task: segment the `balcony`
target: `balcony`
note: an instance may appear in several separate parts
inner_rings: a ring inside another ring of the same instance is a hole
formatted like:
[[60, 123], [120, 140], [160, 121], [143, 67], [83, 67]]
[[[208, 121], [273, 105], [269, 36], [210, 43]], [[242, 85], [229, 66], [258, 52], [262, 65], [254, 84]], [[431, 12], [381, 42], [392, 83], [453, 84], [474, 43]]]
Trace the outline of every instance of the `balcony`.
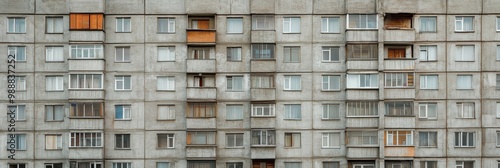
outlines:
[[186, 127], [189, 129], [195, 129], [212, 128], [216, 128], [216, 118], [186, 118]]
[[104, 129], [104, 119], [102, 118], [72, 118], [68, 121], [70, 121], [70, 125], [69, 129], [72, 130], [100, 130]]
[[216, 158], [217, 145], [186, 145], [186, 157], [189, 158]]
[[384, 124], [385, 128], [415, 128], [415, 116], [387, 116], [387, 115], [383, 118], [385, 118]]
[[267, 147], [252, 147], [251, 150], [251, 159], [275, 159], [276, 157], [276, 153], [275, 146], [271, 146]]
[[347, 69], [352, 70], [378, 70], [378, 60], [374, 59], [375, 60], [349, 60], [346, 62], [347, 66]]
[[347, 117], [346, 122], [346, 127], [351, 128], [378, 128], [379, 126], [379, 120], [378, 116], [376, 117]]
[[415, 30], [413, 29], [386, 29], [384, 32], [384, 38], [385, 42], [390, 42], [399, 43], [397, 42], [406, 43], [415, 41]]
[[412, 26], [413, 14], [395, 13], [387, 13], [384, 18], [384, 40], [387, 42], [396, 42], [394, 43], [403, 42], [411, 42], [415, 41], [415, 31]]
[[187, 93], [187, 99], [202, 100], [212, 100], [216, 99], [216, 88], [214, 87], [188, 87], [187, 89], [186, 87]]
[[251, 91], [251, 101], [260, 101], [275, 100], [276, 97], [275, 88], [252, 88]]
[[384, 91], [384, 98], [389, 99], [414, 99], [415, 97], [415, 88], [411, 87], [413, 88], [385, 88]]
[[104, 71], [105, 69], [105, 60], [103, 59], [68, 59], [69, 65], [69, 71]]
[[187, 73], [215, 73], [216, 71], [216, 60], [214, 59], [187, 59]]
[[[68, 151], [69, 155], [66, 155], [70, 157], [67, 159], [98, 159], [102, 160], [102, 159], [104, 156], [104, 151], [103, 147], [90, 147], [72, 148], [70, 146], [70, 150]], [[105, 142], [100, 142], [103, 143]]]
[[273, 30], [252, 30], [251, 33], [251, 43], [275, 43], [276, 39], [276, 32]]
[[103, 90], [94, 90], [76, 89], [69, 89], [69, 94], [68, 98], [70, 99], [74, 99], [79, 100], [77, 99], [92, 100], [101, 100], [105, 98], [105, 91]]
[[252, 59], [250, 63], [250, 71], [253, 72], [275, 72], [276, 70], [276, 60], [274, 59]]
[[104, 42], [105, 34], [103, 31], [83, 31], [73, 30], [75, 31], [70, 31], [70, 37], [69, 41], [72, 42], [90, 42], [88, 41], [95, 42]]
[[72, 13], [104, 13], [105, 11], [105, 1], [103, 0], [72, 0], [66, 5], [69, 5], [69, 8]]
[[276, 126], [276, 120], [274, 116], [270, 117], [251, 117], [251, 128], [275, 128]]
[[384, 153], [385, 157], [414, 157], [415, 155], [415, 147], [413, 146], [385, 146], [385, 148]]
[[353, 159], [354, 158], [364, 158], [362, 159], [369, 158], [378, 158], [379, 150], [379, 148], [377, 147], [347, 147], [347, 152], [346, 157], [349, 158]]
[[378, 31], [376, 30], [350, 30], [346, 31], [346, 41], [351, 42], [363, 42], [367, 41], [374, 42], [378, 41]]
[[379, 98], [379, 92], [378, 88], [370, 89], [365, 89], [359, 88], [361, 89], [350, 89], [346, 90], [346, 99], [349, 100], [378, 100]]
[[190, 44], [215, 44], [216, 40], [216, 30], [210, 29], [187, 29], [187, 43]]
[[384, 69], [387, 70], [413, 70], [415, 65], [415, 59], [385, 59], [384, 62]]

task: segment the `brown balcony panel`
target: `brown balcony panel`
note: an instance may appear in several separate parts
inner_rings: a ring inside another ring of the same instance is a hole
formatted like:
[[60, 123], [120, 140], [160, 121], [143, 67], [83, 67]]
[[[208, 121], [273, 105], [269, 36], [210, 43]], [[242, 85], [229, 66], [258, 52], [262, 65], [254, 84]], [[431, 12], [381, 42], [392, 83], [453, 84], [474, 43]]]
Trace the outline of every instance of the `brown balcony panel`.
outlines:
[[216, 39], [215, 41], [216, 34], [215, 30], [187, 30], [187, 42], [190, 43], [215, 43]]

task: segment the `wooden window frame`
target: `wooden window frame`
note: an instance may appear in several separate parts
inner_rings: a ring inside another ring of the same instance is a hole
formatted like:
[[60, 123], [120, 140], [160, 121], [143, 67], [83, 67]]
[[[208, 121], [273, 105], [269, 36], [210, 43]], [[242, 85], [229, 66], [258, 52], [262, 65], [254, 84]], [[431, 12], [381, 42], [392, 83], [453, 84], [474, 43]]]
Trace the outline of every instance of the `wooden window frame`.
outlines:
[[88, 13], [74, 13], [70, 14], [70, 30], [95, 30], [100, 31], [104, 30], [104, 14], [100, 13], [86, 14]]

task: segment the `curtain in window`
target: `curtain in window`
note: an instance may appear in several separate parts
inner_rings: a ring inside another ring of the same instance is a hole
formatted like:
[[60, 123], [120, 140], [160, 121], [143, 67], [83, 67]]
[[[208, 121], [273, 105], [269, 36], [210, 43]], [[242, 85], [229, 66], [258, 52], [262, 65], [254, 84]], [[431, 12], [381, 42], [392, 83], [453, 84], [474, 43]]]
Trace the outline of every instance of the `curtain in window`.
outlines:
[[285, 116], [286, 114], [285, 119], [300, 119], [301, 117], [301, 105], [285, 105], [285, 112], [286, 110]]
[[158, 106], [158, 118], [161, 119], [175, 119], [175, 113], [174, 106]]
[[457, 89], [472, 89], [472, 76], [470, 75], [458, 75], [457, 78]]
[[155, 168], [170, 168], [170, 164], [166, 162], [157, 162], [157, 167]]
[[15, 146], [16, 144], [16, 149], [21, 150], [25, 150], [26, 148], [26, 135], [24, 134], [15, 134], [16, 139]]
[[228, 60], [233, 61], [237, 61], [241, 60], [241, 48], [235, 47], [231, 47], [233, 48], [228, 48], [228, 52], [227, 54]]
[[227, 105], [226, 108], [226, 115], [227, 113], [226, 119], [243, 119], [243, 115], [242, 111], [243, 111], [242, 105]]
[[455, 59], [459, 61], [473, 61], [475, 59], [474, 56], [474, 46], [456, 46], [457, 48], [456, 53], [456, 57]]
[[242, 33], [243, 26], [242, 19], [243, 18], [227, 18], [227, 32], [230, 33]]
[[157, 77], [157, 89], [160, 90], [174, 90], [175, 82], [175, 78], [173, 77]]
[[285, 168], [301, 168], [301, 163], [286, 163], [285, 161]]
[[46, 61], [64, 61], [63, 54], [63, 47], [47, 47], [46, 50]]
[[473, 17], [463, 17], [463, 30], [466, 31], [472, 31], [473, 29]]
[[158, 61], [171, 61], [175, 60], [175, 47], [158, 47]]
[[47, 31], [49, 33], [62, 33], [63, 31], [63, 19], [61, 18], [48, 18], [46, 19]]

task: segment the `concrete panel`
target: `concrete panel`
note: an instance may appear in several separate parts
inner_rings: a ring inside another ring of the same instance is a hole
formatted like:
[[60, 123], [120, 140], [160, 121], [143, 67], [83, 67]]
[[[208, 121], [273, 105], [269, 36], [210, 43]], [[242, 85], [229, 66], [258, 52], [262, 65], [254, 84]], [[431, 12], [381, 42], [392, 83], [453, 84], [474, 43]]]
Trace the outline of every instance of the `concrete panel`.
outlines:
[[[218, 131], [217, 134], [217, 144], [221, 144], [217, 146], [217, 155], [219, 158], [223, 158], [225, 160], [233, 160], [234, 157], [235, 161], [238, 158], [250, 158], [250, 148], [247, 147], [250, 146], [250, 139], [251, 139], [249, 131]], [[229, 133], [242, 133], [243, 135], [243, 146], [246, 146], [244, 147], [229, 147], [225, 146], [229, 143], [225, 142], [227, 141], [226, 135]], [[242, 160], [237, 160], [240, 161]]]
[[276, 40], [279, 44], [279, 42], [290, 43], [305, 43], [309, 44], [312, 40], [312, 31], [313, 33], [312, 26], [312, 15], [301, 15], [300, 18], [300, 32], [298, 33], [284, 33], [283, 30], [284, 30], [283, 26], [284, 18], [286, 17], [290, 17], [290, 15], [276, 15], [275, 20]]
[[[481, 15], [451, 15], [447, 15], [447, 40], [452, 41], [480, 41], [481, 39], [481, 29], [482, 31], [481, 25], [482, 27], [481, 18], [482, 20]], [[473, 30], [471, 31], [455, 31], [456, 24], [455, 26], [455, 24], [456, 16], [472, 16], [473, 18]], [[475, 0], [470, 0], [473, 1], [477, 1]]]
[[[476, 128], [481, 126], [481, 104], [479, 100], [449, 100], [447, 106], [447, 127], [450, 128]], [[461, 102], [474, 103], [474, 114], [473, 118], [462, 118], [461, 110], [457, 107], [457, 103], [463, 103]]]
[[[51, 132], [49, 131], [52, 131], [56, 130], [60, 131], [60, 128], [69, 128], [69, 110], [68, 103], [67, 99], [66, 101], [62, 101], [51, 103], [36, 103], [34, 109], [34, 111], [38, 111], [36, 112], [34, 117], [37, 118], [33, 123], [37, 126], [34, 130], [41, 131], [48, 131], [48, 132], [53, 133], [55, 132]], [[58, 121], [50, 122], [44, 121], [46, 120], [45, 111], [45, 105], [64, 105], [64, 116], [63, 121]], [[63, 141], [63, 143], [65, 142], [69, 142], [69, 140], [67, 141]], [[45, 147], [43, 142], [43, 144], [43, 150]], [[69, 146], [67, 143], [65, 146]], [[60, 133], [62, 132], [57, 132]]]
[[[469, 128], [465, 128], [467, 129], [452, 129], [448, 130], [447, 135], [449, 138], [454, 140], [447, 144], [447, 154], [448, 158], [459, 157], [476, 157], [481, 155], [481, 150], [483, 146], [482, 139], [482, 134], [481, 129]], [[455, 147], [454, 139], [455, 136], [455, 132], [474, 132], [474, 146], [472, 147]], [[468, 159], [466, 160], [470, 160], [472, 159]], [[455, 163], [454, 161], [453, 164]]]
[[4, 4], [0, 7], [0, 13], [34, 13], [35, 11], [35, 0], [0, 0], [0, 4]]
[[[34, 138], [37, 140], [34, 144], [35, 148], [35, 154], [34, 154], [36, 158], [41, 160], [59, 158], [67, 158], [68, 154], [68, 148], [70, 140], [68, 139], [69, 137], [69, 132], [62, 131], [54, 132], [45, 131], [43, 132], [38, 132], [36, 133]], [[63, 148], [59, 150], [47, 150], [45, 144], [45, 135], [48, 134], [61, 134], [61, 140], [62, 146]]]
[[[216, 48], [216, 56], [217, 64], [216, 71], [219, 72], [226, 72], [230, 73], [233, 72], [238, 73], [249, 72], [250, 70], [251, 51], [250, 46], [249, 44], [242, 45], [234, 44], [230, 44], [226, 45], [217, 45]], [[241, 60], [239, 61], [232, 61], [228, 60], [227, 53], [228, 46], [229, 47], [241, 47]]]
[[276, 142], [277, 140], [276, 157], [279, 158], [303, 158], [312, 156], [313, 143], [314, 144], [315, 144], [313, 140], [313, 132], [311, 131], [300, 131], [301, 142], [300, 143], [300, 147], [285, 147], [285, 133], [298, 133], [297, 131], [293, 131], [287, 132], [289, 131], [279, 130], [281, 131], [276, 131]]
[[418, 72], [433, 72], [433, 73], [437, 72], [441, 72], [445, 71], [447, 67], [446, 68], [447, 63], [446, 60], [448, 60], [447, 52], [445, 43], [417, 43], [419, 44], [415, 44], [414, 48], [414, 52], [413, 55], [417, 56], [415, 57], [420, 57], [420, 47], [428, 45], [435, 46], [437, 47], [437, 57], [435, 61], [426, 61], [419, 59], [415, 60], [415, 70]]
[[211, 128], [215, 129], [217, 124], [216, 123], [216, 118], [186, 118], [186, 128], [191, 129], [202, 129]]
[[51, 1], [43, 0], [36, 0], [36, 11], [34, 11], [38, 14], [65, 14], [70, 13], [69, 10], [69, 3], [66, 2], [69, 0], [49, 0]]
[[106, 10], [105, 10], [107, 14], [144, 14], [144, 12], [145, 0], [106, 0]]
[[431, 157], [435, 158], [442, 157], [446, 157], [446, 144], [454, 142], [454, 137], [447, 137], [452, 139], [447, 140], [446, 136], [446, 131], [444, 130], [434, 129], [430, 129], [428, 130], [419, 130], [417, 131], [430, 132], [437, 132], [437, 146], [433, 147], [421, 146], [417, 145], [419, 144], [419, 133], [415, 131], [415, 141], [414, 145], [416, 146], [415, 149], [415, 157]]
[[[312, 91], [313, 93], [313, 100], [323, 100], [327, 101], [332, 100], [341, 100], [345, 99], [346, 95], [344, 83], [345, 79], [345, 75], [343, 74], [326, 74], [314, 73], [313, 76], [313, 81], [312, 79], [313, 87]], [[323, 76], [326, 75], [336, 75], [340, 76], [340, 89], [338, 90], [323, 90], [322, 86], [323, 84]], [[321, 109], [318, 110], [322, 111]]]
[[349, 100], [378, 100], [379, 98], [379, 90], [363, 90], [350, 89], [346, 90], [346, 99]]
[[346, 41], [349, 42], [363, 42], [367, 41], [374, 42], [378, 41], [378, 31], [363, 31], [350, 30], [346, 31]]
[[[26, 132], [18, 131], [17, 128], [17, 124], [15, 133], [18, 134], [25, 134], [26, 136], [26, 150], [17, 150], [16, 149], [14, 158], [17, 162], [17, 160], [33, 160], [34, 158], [34, 153], [35, 149], [33, 146], [28, 144], [33, 144], [37, 141], [34, 140], [35, 136], [33, 132]], [[8, 158], [8, 157], [10, 153], [7, 146], [7, 141], [11, 139], [8, 138], [8, 133], [3, 133], [0, 137], [1, 138], [0, 143], [4, 144], [4, 147], [2, 147], [3, 152], [0, 155], [0, 157], [7, 158], [4, 160], [9, 160], [9, 163], [12, 163], [13, 160], [9, 159]]]
[[275, 128], [276, 126], [276, 118], [274, 117], [251, 117], [250, 120], [251, 126], [249, 127], [254, 128]]
[[[145, 100], [148, 101], [163, 101], [167, 100], [178, 101], [185, 101], [186, 99], [187, 94], [186, 89], [186, 78], [185, 73], [157, 73], [153, 74], [148, 74], [145, 76], [144, 89], [139, 89], [140, 91], [144, 91]], [[160, 76], [173, 76], [175, 79], [175, 85], [174, 90], [158, 90], [157, 82], [157, 78]]]
[[[105, 20], [105, 25], [107, 25], [105, 28], [105, 34], [106, 42], [109, 43], [140, 43], [144, 42], [145, 38], [144, 36], [145, 32], [145, 27], [144, 16], [118, 15], [114, 15], [110, 16], [106, 16], [104, 22]], [[116, 18], [120, 18], [118, 17], [130, 17], [130, 32], [117, 32], [116, 29]]]
[[359, 60], [361, 61], [353, 60], [349, 60], [347, 61], [346, 62], [347, 66], [346, 64], [348, 70], [378, 70], [378, 61], [376, 60]]
[[217, 151], [216, 146], [186, 146], [186, 157], [189, 158], [213, 158], [217, 157]]
[[[243, 43], [250, 43], [251, 35], [250, 37], [252, 24], [251, 21], [251, 17], [247, 15], [231, 15], [231, 17], [221, 16], [217, 16], [216, 19], [217, 24], [216, 22], [217, 27], [216, 34], [217, 43], [219, 44], [230, 43], [228, 44]], [[227, 18], [242, 18], [242, 33], [227, 33]], [[188, 36], [189, 34], [191, 30], [189, 30], [188, 32]]]
[[[225, 102], [219, 101], [217, 104], [217, 128], [220, 130], [225, 129], [231, 129], [235, 130], [244, 129], [249, 129], [250, 127], [251, 115], [250, 103], [248, 102]], [[242, 119], [228, 119], [227, 117], [227, 113], [226, 109], [227, 105], [242, 105]], [[225, 142], [225, 138], [219, 138], [218, 140], [219, 143], [222, 140]], [[219, 145], [219, 150], [225, 146]], [[249, 132], [246, 135], [250, 136]], [[222, 132], [218, 131], [218, 134]], [[224, 143], [220, 143], [218, 144], [226, 144]]]
[[68, 90], [64, 89], [60, 91], [47, 91], [46, 88], [46, 76], [51, 76], [58, 75], [63, 76], [63, 88], [68, 88], [69, 84], [68, 85], [69, 80], [64, 80], [64, 78], [68, 79], [68, 76], [64, 73], [37, 73], [35, 76], [35, 82], [31, 83], [27, 83], [27, 87], [28, 86], [32, 84], [34, 85], [34, 91], [36, 91], [35, 97], [33, 97], [37, 100], [63, 100], [67, 101], [64, 103], [67, 103], [68, 95]]
[[275, 72], [276, 70], [276, 60], [274, 59], [253, 59], [251, 60], [250, 61], [250, 72]]
[[70, 34], [70, 39], [68, 39], [72, 42], [104, 42], [105, 35], [103, 31], [71, 31]]
[[390, 146], [385, 146], [384, 151], [384, 156], [387, 157], [414, 157], [415, 153], [415, 147], [413, 146], [406, 147]]
[[68, 70], [71, 71], [104, 71], [105, 65], [105, 60], [103, 59], [68, 59]]
[[[250, 75], [248, 74], [234, 74], [236, 73], [228, 74], [223, 74], [219, 73], [216, 75], [216, 79], [217, 95], [217, 99], [220, 100], [225, 100], [240, 101], [238, 100], [246, 101], [250, 99], [250, 83], [251, 85], [250, 79]], [[228, 83], [227, 82], [227, 77], [231, 77], [229, 76], [242, 76], [242, 90], [229, 90], [227, 87]]]
[[472, 89], [457, 89], [457, 75], [460, 75], [458, 74], [453, 73], [448, 73], [447, 79], [448, 83], [447, 90], [447, 98], [450, 99], [479, 99], [481, 98], [480, 77], [479, 73], [464, 73], [462, 74], [468, 75], [472, 75]]
[[455, 0], [452, 2], [448, 1], [447, 6], [447, 13], [451, 14], [460, 13], [481, 13], [482, 11], [482, 0]]
[[[482, 105], [481, 121], [482, 127], [490, 128], [493, 127], [500, 127], [500, 122], [497, 121], [500, 119], [500, 117], [497, 117], [497, 104], [500, 103], [500, 100], [496, 99], [498, 100], [483, 100]], [[487, 134], [485, 135], [489, 135], [491, 134]]]
[[[314, 102], [313, 103], [312, 115], [313, 125], [313, 129], [344, 129], [346, 125], [346, 119], [347, 121], [345, 114], [346, 109], [345, 108], [345, 103], [342, 101], [334, 101], [336, 102], [330, 101], [316, 101]], [[323, 119], [323, 104], [337, 104], [340, 106], [339, 109], [339, 118], [337, 119]], [[317, 141], [315, 142], [319, 142], [321, 141]]]
[[103, 90], [81, 90], [73, 89], [68, 91], [69, 95], [68, 96], [69, 99], [91, 99], [95, 100], [96, 99], [103, 100], [105, 97], [105, 91]]
[[415, 69], [415, 59], [405, 59], [393, 60], [388, 59], [384, 60], [384, 70], [411, 70]]
[[69, 5], [71, 14], [72, 13], [104, 13], [105, 11], [105, 0], [69, 0]]
[[[144, 71], [149, 73], [150, 72], [175, 72], [184, 73], [185, 75], [186, 69], [187, 46], [184, 44], [148, 44], [145, 46], [145, 50], [144, 57], [145, 57], [144, 62], [145, 66], [144, 67]], [[175, 60], [171, 61], [158, 61], [158, 47], [162, 47], [164, 46], [171, 46], [175, 47]], [[136, 68], [140, 68], [142, 67], [138, 67]]]
[[252, 30], [251, 33], [251, 42], [254, 43], [275, 43], [276, 41], [276, 31], [272, 30], [267, 31], [259, 30]]
[[219, 6], [224, 4], [220, 4], [219, 1], [207, 0], [186, 0], [185, 3], [186, 9], [186, 13], [191, 14], [213, 14], [218, 13], [219, 9]]
[[[180, 42], [178, 43], [186, 42], [186, 29], [188, 24], [188, 20], [186, 15], [147, 15], [149, 16], [145, 16], [145, 41], [148, 42], [155, 42], [162, 43], [163, 46], [165, 42]], [[158, 18], [171, 18], [175, 19], [175, 32], [171, 33], [162, 33], [158, 32]], [[178, 45], [182, 45], [180, 44], [175, 44]]]
[[346, 157], [350, 159], [363, 158], [363, 159], [372, 158], [378, 158], [379, 150], [379, 148], [377, 147], [347, 147], [347, 152]]
[[482, 132], [485, 136], [482, 137], [482, 153], [484, 157], [488, 157], [489, 156], [494, 157], [498, 157], [498, 147], [497, 138], [498, 130], [495, 128], [483, 128]]
[[[312, 148], [312, 157], [316, 158], [329, 157], [338, 157], [340, 158], [345, 157], [346, 153], [345, 140], [344, 142], [345, 136], [345, 132], [342, 130], [327, 130], [323, 131], [313, 131], [313, 134], [311, 142], [313, 143]], [[322, 142], [323, 134], [324, 133], [335, 133], [337, 132], [341, 133], [340, 134], [339, 141], [340, 146], [338, 147], [325, 148], [320, 145], [319, 146], [319, 142]], [[311, 138], [307, 137], [309, 141], [309, 139]]]
[[[431, 41], [443, 41], [443, 39], [446, 39], [447, 35], [447, 26], [445, 26], [447, 16], [445, 15], [415, 15], [413, 25], [414, 23], [414, 28], [417, 33], [415, 36], [415, 40], [418, 41], [426, 41], [424, 42]], [[424, 17], [425, 16], [431, 16], [436, 17], [436, 24], [437, 22], [436, 28], [436, 32], [422, 32], [420, 28], [421, 28], [420, 21], [420, 17]], [[454, 27], [454, 23], [450, 23], [449, 22], [448, 27]], [[436, 0], [431, 0], [434, 1], [438, 1]]]
[[[313, 47], [309, 44], [292, 44], [282, 45], [278, 44], [277, 46], [276, 44], [276, 71], [279, 72], [308, 72], [312, 71], [313, 59], [311, 59], [311, 47]], [[299, 62], [286, 62], [284, 61], [285, 57], [284, 50], [285, 47], [299, 47]]]
[[[142, 112], [144, 108], [144, 103], [140, 102], [135, 102], [131, 103], [130, 101], [107, 101], [105, 104], [105, 119], [104, 123], [105, 125], [105, 129], [122, 130], [131, 130], [144, 129], [145, 124], [144, 123], [144, 118], [145, 118]], [[130, 105], [131, 107], [130, 119], [126, 120], [121, 120], [115, 119], [115, 106], [117, 105]], [[145, 135], [137, 135], [142, 137]], [[139, 134], [142, 132], [138, 132]]]
[[372, 13], [376, 13], [377, 11], [377, 1], [375, 0], [346, 0], [346, 9], [347, 13], [368, 13], [366, 14]]
[[385, 88], [384, 91], [384, 99], [414, 99], [415, 97], [415, 89], [413, 88], [399, 89], [389, 88]]
[[409, 43], [415, 41], [415, 34], [416, 34], [414, 29], [402, 29], [400, 30], [384, 30], [384, 38], [385, 42], [392, 42], [405, 43]]
[[[171, 128], [186, 129], [186, 119], [185, 115], [186, 109], [186, 103], [181, 101], [173, 100], [164, 100], [161, 102], [146, 102], [144, 106], [144, 115], [145, 125], [145, 130], [165, 130], [165, 128]], [[161, 105], [170, 105], [174, 106], [175, 110], [175, 119], [171, 120], [160, 120], [158, 117], [158, 106]], [[156, 135], [155, 133], [155, 137], [156, 139]], [[185, 134], [184, 136], [181, 137], [185, 137]], [[181, 145], [185, 145], [185, 142], [184, 144]], [[178, 142], [180, 141], [175, 141]]]
[[[312, 129], [312, 120], [313, 115], [309, 115], [311, 110], [312, 110], [312, 102], [306, 101], [299, 102], [295, 101], [291, 101], [289, 102], [281, 102], [276, 104], [276, 128], [279, 129], [293, 129], [297, 130]], [[285, 105], [287, 104], [300, 104], [301, 106], [301, 115], [300, 119], [286, 119], [285, 116]], [[278, 137], [277, 142], [283, 142], [285, 141], [280, 141], [278, 140], [282, 137]], [[277, 135], [275, 136], [278, 136], [278, 132], [277, 130]]]
[[161, 0], [149, 0], [145, 1], [145, 13], [148, 14], [166, 14], [164, 13], [173, 14], [185, 14], [186, 12], [186, 8], [185, 6], [187, 2], [184, 0], [171, 0], [167, 1]]
[[[145, 142], [144, 134], [146, 134], [142, 131], [134, 131], [128, 130], [123, 132], [115, 131], [107, 131], [105, 137], [105, 143], [104, 147], [106, 152], [105, 151], [104, 157], [107, 158], [114, 160], [117, 159], [124, 159], [135, 158], [144, 157], [144, 152], [147, 152], [143, 149], [144, 147], [144, 140]], [[130, 134], [130, 149], [116, 149], [114, 143], [115, 145], [116, 140], [115, 135], [117, 134]], [[132, 166], [136, 163], [132, 162]], [[130, 162], [132, 160], [126, 160]]]
[[[146, 151], [144, 156], [147, 158], [157, 159], [164, 158], [169, 158], [172, 160], [179, 160], [179, 158], [185, 158], [186, 156], [186, 140], [185, 142], [186, 132], [184, 131], [168, 131], [164, 130], [166, 131], [147, 131], [145, 133], [146, 136], [144, 137], [145, 141], [144, 144], [149, 144], [151, 145], [146, 145], [142, 148]], [[174, 134], [175, 141], [174, 142], [174, 148], [158, 148], [157, 143], [158, 141], [157, 134]], [[163, 130], [166, 128], [169, 128], [164, 126]], [[160, 160], [164, 161], [166, 160], [162, 159]]]
[[[441, 113], [436, 113], [438, 118], [434, 119], [423, 118], [419, 118], [415, 121], [416, 123], [416, 128], [442, 128], [446, 127], [447, 114], [443, 112], [447, 110], [447, 108], [445, 100], [422, 100], [417, 102], [416, 102], [414, 107], [414, 111], [418, 111], [418, 104], [420, 103], [424, 103], [433, 102], [437, 104], [437, 111], [444, 111]], [[418, 115], [417, 112], [416, 115]]]
[[387, 114], [384, 118], [384, 127], [387, 128], [414, 128], [415, 126], [415, 116], [400, 117], [396, 116], [387, 116]]
[[496, 77], [499, 75], [496, 73], [488, 73], [484, 72], [481, 76], [482, 76], [481, 86], [482, 86], [481, 90], [483, 99], [500, 99], [500, 89], [496, 89], [500, 87], [500, 86], [497, 86], [497, 81], [499, 77]]
[[487, 41], [500, 41], [500, 34], [497, 27], [497, 23], [496, 20], [497, 20], [497, 16], [495, 15], [481, 15], [482, 20], [481, 23], [482, 31], [481, 29], [482, 40], [486, 42]]
[[215, 100], [217, 97], [217, 88], [213, 87], [189, 87], [187, 88], [186, 89], [186, 98], [189, 99], [208, 99]]
[[[52, 43], [68, 43], [69, 41], [70, 36], [69, 25], [70, 27], [69, 20], [69, 16], [67, 15], [36, 15], [35, 18], [36, 22], [34, 23], [35, 29], [34, 28], [35, 34], [35, 42]], [[62, 17], [63, 23], [62, 33], [46, 33], [46, 24], [47, 18], [51, 18], [49, 17]]]
[[275, 13], [278, 14], [311, 14], [312, 12], [313, 5], [313, 1], [309, 0], [275, 0], [276, 4], [276, 9]]
[[[346, 19], [345, 15], [313, 15], [312, 18], [312, 39], [314, 43], [317, 42], [321, 42], [329, 44], [327, 45], [332, 45], [332, 43], [337, 43], [341, 44], [345, 43], [346, 27]], [[321, 30], [322, 22], [322, 18], [331, 18], [329, 17], [338, 18], [339, 18], [339, 32], [322, 32]], [[328, 6], [328, 7], [333, 5], [335, 4], [333, 4]]]
[[500, 1], [492, 0], [483, 0], [482, 3], [482, 13], [498, 13], [498, 9], [500, 9]]
[[251, 158], [254, 159], [275, 159], [276, 157], [276, 147], [272, 146], [273, 147], [252, 147], [251, 150]]
[[259, 13], [266, 14], [271, 13], [275, 13], [275, 1], [263, 0], [250, 0], [250, 7], [251, 5], [250, 13], [255, 14]]
[[313, 13], [316, 14], [333, 14], [331, 13], [340, 14], [344, 14], [345, 12], [345, 8], [346, 0], [314, 0], [313, 5]]
[[418, 6], [417, 13], [446, 13], [446, 6], [447, 0], [418, 0]]
[[[312, 93], [312, 83], [308, 81], [312, 81], [312, 77], [310, 73], [294, 74], [286, 73], [288, 74], [276, 74], [276, 86], [276, 99], [281, 100], [311, 100], [312, 98], [311, 91]], [[301, 86], [300, 90], [284, 90], [285, 79], [284, 78], [285, 75], [300, 75], [301, 77]]]
[[270, 100], [272, 101], [276, 99], [276, 93], [275, 88], [254, 88], [250, 90], [251, 100], [252, 101], [263, 101]]
[[187, 59], [186, 61], [187, 67], [186, 72], [189, 73], [215, 73], [216, 71], [216, 60], [214, 59], [207, 60], [203, 60]]
[[482, 49], [481, 54], [482, 52], [481, 60], [477, 60], [480, 61], [481, 61], [481, 70], [484, 71], [500, 71], [500, 61], [497, 60], [498, 49], [500, 46], [500, 42], [483, 42], [482, 45]]
[[[106, 44], [104, 47], [105, 64], [105, 70], [108, 72], [126, 71], [129, 72], [140, 72], [144, 71], [144, 60], [145, 62], [144, 55], [144, 47], [143, 45], [131, 44]], [[128, 47], [129, 49], [129, 61], [116, 61], [117, 49], [117, 47]]]
[[379, 126], [379, 118], [377, 117], [347, 117], [346, 120], [346, 127], [349, 128], [378, 128]]
[[[4, 21], [0, 22], [1, 24], [2, 22], [4, 26], [0, 26], [0, 32], [3, 32], [4, 35], [0, 36], [0, 42], [6, 42], [11, 43], [10, 46], [13, 43], [31, 43], [34, 41], [35, 33], [34, 35], [35, 25], [35, 17], [32, 15], [5, 15], [1, 17], [0, 18]], [[25, 32], [21, 33], [5, 33], [8, 29], [8, 17], [24, 17], [25, 19]], [[8, 52], [4, 52], [2, 53], [6, 53]]]
[[91, 118], [70, 118], [69, 121], [69, 129], [74, 130], [89, 130], [87, 129], [93, 130], [104, 129], [104, 119], [102, 118], [93, 119]]
[[[76, 160], [83, 159], [89, 159], [102, 160], [104, 155], [104, 151], [103, 147], [97, 147], [93, 148], [70, 148], [68, 152], [68, 159], [72, 159]], [[103, 141], [102, 143], [104, 143]]]
[[387, 13], [415, 13], [417, 12], [417, 8], [418, 4], [419, 1], [413, 0], [399, 1], [401, 0], [383, 0], [385, 1], [381, 1], [381, 4], [384, 12]]

